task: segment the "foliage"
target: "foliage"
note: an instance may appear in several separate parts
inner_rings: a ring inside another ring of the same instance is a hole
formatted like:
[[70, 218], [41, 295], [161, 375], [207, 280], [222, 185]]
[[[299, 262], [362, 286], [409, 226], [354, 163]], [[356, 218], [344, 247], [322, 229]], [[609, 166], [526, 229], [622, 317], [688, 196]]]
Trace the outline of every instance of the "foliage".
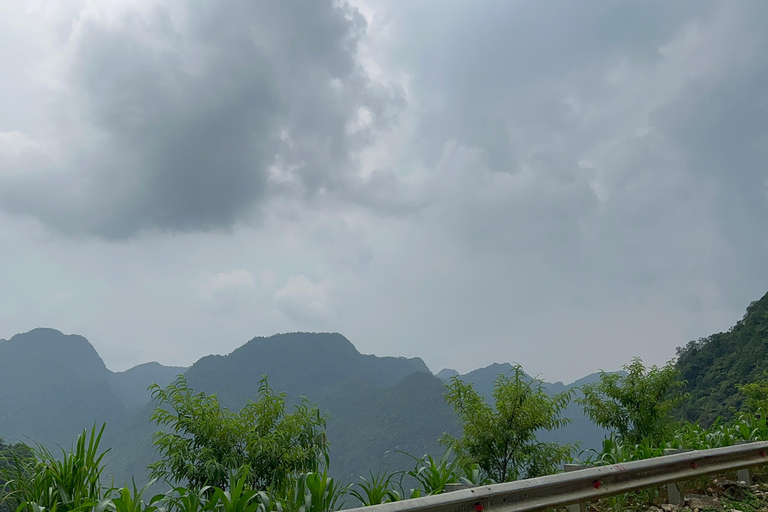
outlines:
[[106, 425], [102, 425], [101, 429], [97, 432], [94, 425], [89, 434], [85, 431], [79, 436], [73, 450], [66, 451], [62, 449], [62, 458], [57, 458], [45, 447], [38, 445], [32, 452], [32, 458], [25, 463], [14, 465], [8, 476], [8, 502], [18, 509], [33, 511], [41, 507], [50, 511], [68, 512], [86, 509], [95, 506], [101, 501], [103, 489], [100, 481], [103, 468], [102, 460], [106, 452], [99, 452], [99, 445]]
[[631, 363], [624, 366], [627, 375], [613, 373], [601, 372], [599, 381], [582, 387], [582, 396], [576, 400], [595, 424], [607, 429], [620, 438], [624, 443], [638, 444], [647, 439], [653, 444], [660, 444], [671, 432], [674, 423], [672, 412], [686, 397], [678, 391], [686, 384], [678, 378], [679, 372], [671, 362], [660, 368], [656, 365], [646, 368], [640, 358], [634, 358]]
[[682, 379], [688, 382], [688, 388], [691, 398], [681, 409], [679, 415], [682, 420], [710, 425], [719, 417], [728, 420], [737, 416], [745, 397], [743, 391], [739, 387], [765, 378], [764, 372], [768, 365], [768, 314], [768, 292], [762, 298], [750, 304], [743, 318], [726, 332], [717, 333], [698, 340], [689, 342], [685, 347], [678, 348], [676, 366], [680, 370]]
[[741, 408], [753, 414], [759, 412], [768, 411], [768, 374], [761, 379], [744, 385], [738, 386], [739, 391], [745, 398]]
[[257, 400], [246, 405], [236, 414], [219, 405], [216, 395], [195, 394], [187, 385], [185, 378], [181, 375], [164, 389], [156, 385], [149, 387], [157, 406], [151, 418], [157, 425], [170, 428], [170, 432], [157, 432], [153, 441], [163, 459], [150, 466], [153, 477], [170, 479], [178, 482], [187, 481], [192, 488], [199, 489], [207, 485], [225, 488], [232, 472], [247, 468], [247, 484], [253, 489], [266, 489], [273, 486], [281, 487], [290, 474], [302, 471], [317, 471], [322, 458], [327, 456], [327, 445], [324, 431], [326, 420], [315, 406], [303, 399], [291, 414], [286, 413], [285, 394], [275, 394], [267, 383], [266, 377], [262, 379]]
[[575, 445], [540, 442], [536, 439], [537, 432], [554, 430], [567, 424], [570, 420], [559, 417], [571, 398], [570, 392], [557, 394], [551, 397], [543, 390], [543, 382], [537, 379], [527, 380], [520, 366], [515, 366], [510, 376], [499, 375], [495, 382], [493, 394], [495, 405], [491, 406], [477, 393], [472, 385], [453, 377], [447, 385], [446, 399], [454, 408], [463, 427], [463, 433], [460, 438], [449, 435], [444, 436], [442, 441], [457, 452], [461, 464], [478, 464], [488, 477], [499, 482], [514, 480], [524, 475], [532, 477], [554, 472], [559, 464], [570, 459]]

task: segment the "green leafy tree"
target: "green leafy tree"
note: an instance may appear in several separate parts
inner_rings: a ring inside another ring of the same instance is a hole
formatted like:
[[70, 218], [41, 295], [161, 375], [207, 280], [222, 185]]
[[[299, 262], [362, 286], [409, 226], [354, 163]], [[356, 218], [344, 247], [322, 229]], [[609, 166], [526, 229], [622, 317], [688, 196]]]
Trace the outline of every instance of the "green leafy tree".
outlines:
[[498, 482], [515, 480], [523, 476], [532, 477], [554, 472], [558, 465], [571, 459], [576, 445], [537, 441], [536, 434], [541, 431], [550, 431], [567, 425], [571, 420], [559, 417], [571, 399], [571, 394], [567, 392], [550, 396], [544, 391], [542, 380], [528, 378], [518, 364], [510, 375], [501, 375], [496, 379], [493, 394], [495, 405], [490, 405], [477, 393], [472, 384], [465, 382], [454, 376], [447, 385], [446, 401], [453, 405], [463, 427], [462, 437], [444, 435], [442, 442], [452, 447], [459, 457], [462, 465], [477, 464], [488, 477]]
[[326, 419], [315, 405], [311, 405], [303, 398], [292, 413], [286, 412], [285, 395], [276, 393], [269, 387], [266, 377], [260, 382], [258, 398], [235, 413], [221, 406], [216, 396], [193, 392], [182, 375], [165, 388], [153, 384], [149, 389], [157, 406], [151, 418], [157, 425], [166, 428], [154, 435], [154, 443], [162, 458], [150, 466], [153, 477], [188, 483], [194, 489], [210, 486], [225, 488], [233, 471], [246, 470], [248, 486], [252, 489], [278, 488], [285, 484], [289, 475], [306, 471], [318, 471], [322, 459], [327, 462], [328, 450], [325, 434]]
[[686, 383], [679, 379], [679, 373], [671, 361], [661, 368], [655, 365], [647, 368], [639, 358], [635, 358], [623, 368], [627, 374], [601, 372], [599, 381], [581, 388], [583, 396], [576, 401], [595, 424], [607, 429], [625, 443], [638, 444], [646, 440], [659, 445], [672, 434], [674, 426], [673, 410], [685, 400], [686, 395], [681, 392]]
[[744, 394], [744, 400], [742, 405], [742, 409], [749, 413], [757, 413], [764, 415], [768, 408], [768, 374], [761, 379], [744, 385], [738, 386], [738, 389], [743, 396]]

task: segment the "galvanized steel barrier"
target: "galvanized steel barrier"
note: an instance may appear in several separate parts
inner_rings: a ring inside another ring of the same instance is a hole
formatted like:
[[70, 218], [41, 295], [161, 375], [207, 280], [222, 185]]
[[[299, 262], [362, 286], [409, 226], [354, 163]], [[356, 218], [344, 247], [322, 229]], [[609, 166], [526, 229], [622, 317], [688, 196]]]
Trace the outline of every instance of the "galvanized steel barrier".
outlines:
[[518, 512], [540, 510], [588, 502], [649, 487], [680, 482], [704, 475], [715, 474], [758, 466], [768, 463], [768, 442], [761, 441], [727, 447], [681, 453], [619, 464], [591, 468], [506, 483], [475, 487], [442, 494], [348, 510], [345, 512]]

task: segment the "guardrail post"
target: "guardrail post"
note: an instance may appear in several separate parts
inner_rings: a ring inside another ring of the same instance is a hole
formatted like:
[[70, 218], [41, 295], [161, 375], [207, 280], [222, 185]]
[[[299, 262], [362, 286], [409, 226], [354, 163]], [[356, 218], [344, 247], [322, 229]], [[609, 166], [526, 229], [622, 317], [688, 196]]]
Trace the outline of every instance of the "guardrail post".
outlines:
[[750, 470], [748, 469], [740, 469], [742, 470], [737, 470], [737, 478], [739, 482], [743, 481], [747, 485], [752, 485]]
[[[564, 464], [563, 468], [565, 472], [570, 472], [585, 469], [593, 467], [589, 465], [575, 464]], [[586, 512], [586, 503], [579, 503], [575, 504], [569, 505], [567, 507], [568, 512]]]
[[[749, 468], [737, 470], [737, 480], [741, 482], [742, 480], [747, 486], [752, 484], [751, 478], [751, 474]], [[740, 445], [748, 443], [748, 441], [736, 441], [735, 445]]]
[[[684, 499], [678, 482], [674, 482], [666, 485], [668, 500], [669, 504], [680, 505], [684, 502]], [[678, 453], [682, 453], [692, 451], [688, 449], [664, 449], [664, 455], [670, 455]]]

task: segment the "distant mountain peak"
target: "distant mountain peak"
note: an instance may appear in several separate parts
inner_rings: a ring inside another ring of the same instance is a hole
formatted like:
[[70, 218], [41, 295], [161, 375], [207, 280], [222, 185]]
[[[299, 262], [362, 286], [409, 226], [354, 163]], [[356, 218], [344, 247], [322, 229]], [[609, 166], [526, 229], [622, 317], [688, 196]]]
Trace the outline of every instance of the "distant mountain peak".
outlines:
[[233, 352], [243, 351], [247, 351], [253, 348], [274, 347], [286, 347], [315, 349], [330, 348], [334, 350], [341, 350], [350, 354], [360, 354], [350, 340], [338, 332], [292, 332], [288, 333], [280, 333], [265, 337], [261, 336], [255, 337], [237, 349]]
[[[18, 338], [28, 338], [31, 336], [39, 337], [37, 336], [69, 336], [56, 329], [52, 328], [44, 327], [38, 327], [23, 333], [19, 333], [13, 336], [11, 340]], [[76, 335], [71, 335], [74, 336], [80, 337], [82, 336]]]
[[444, 368], [438, 372], [435, 376], [443, 381], [447, 381], [451, 378], [460, 374], [457, 370], [448, 368]]
[[46, 358], [52, 367], [65, 367], [62, 358], [75, 364], [70, 369], [75, 372], [78, 367], [90, 366], [89, 370], [101, 372], [108, 371], [103, 361], [93, 345], [85, 337], [74, 334], [65, 334], [58, 330], [51, 328], [36, 328], [27, 332], [14, 335], [2, 345], [3, 350], [27, 354], [28, 358], [38, 359], [42, 350], [50, 356]]
[[138, 370], [149, 369], [159, 369], [161, 368], [182, 370], [180, 373], [182, 373], [188, 369], [188, 367], [174, 366], [170, 366], [164, 365], [156, 361], [151, 361], [136, 365], [122, 372], [115, 372], [118, 373], [124, 373]]

